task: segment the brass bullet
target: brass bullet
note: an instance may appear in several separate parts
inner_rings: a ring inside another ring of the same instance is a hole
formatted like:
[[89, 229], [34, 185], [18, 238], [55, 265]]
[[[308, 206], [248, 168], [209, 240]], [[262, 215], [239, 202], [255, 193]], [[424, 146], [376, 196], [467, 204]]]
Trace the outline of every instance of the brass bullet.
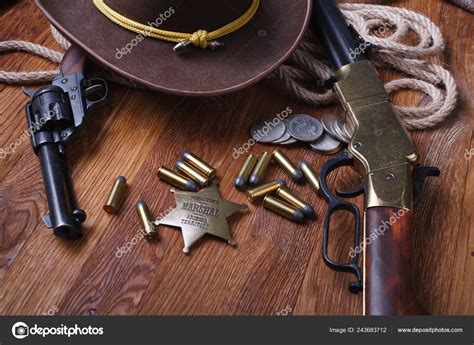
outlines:
[[278, 214], [291, 220], [302, 224], [305, 220], [305, 215], [301, 210], [294, 207], [270, 195], [264, 197], [263, 203], [264, 207]]
[[304, 176], [312, 188], [318, 193], [319, 193], [320, 187], [318, 176], [318, 175], [309, 162], [303, 160], [298, 165]]
[[270, 182], [260, 186], [258, 186], [252, 189], [249, 189], [246, 194], [248, 199], [250, 202], [254, 202], [257, 200], [262, 198], [267, 195], [275, 192], [280, 188], [285, 186], [285, 181], [281, 180], [277, 180]]
[[295, 195], [289, 191], [286, 187], [282, 186], [276, 191], [275, 195], [287, 203], [299, 209], [304, 213], [306, 217], [310, 218], [314, 218], [315, 214], [314, 208], [309, 204], [305, 202]]
[[289, 174], [292, 180], [298, 183], [300, 183], [304, 182], [304, 177], [302, 173], [296, 166], [282, 151], [277, 149], [273, 153], [273, 157], [276, 162], [283, 170]]
[[139, 200], [136, 204], [137, 213], [138, 213], [143, 229], [145, 233], [145, 238], [149, 239], [153, 238], [156, 234], [156, 230], [147, 205], [143, 200]]
[[253, 155], [249, 155], [245, 161], [237, 177], [235, 178], [234, 185], [238, 190], [243, 191], [247, 186], [249, 177], [253, 170], [257, 162], [257, 158]]
[[186, 151], [182, 153], [182, 160], [190, 165], [211, 180], [215, 177], [216, 173], [216, 169], [211, 166], [200, 158], [198, 157], [194, 154], [188, 151]]
[[195, 182], [184, 177], [169, 169], [165, 167], [161, 167], [158, 171], [158, 177], [162, 180], [176, 187], [186, 191], [193, 192], [198, 192], [198, 186]]
[[254, 169], [250, 177], [249, 182], [250, 186], [254, 187], [260, 185], [262, 181], [265, 174], [267, 168], [272, 158], [272, 154], [268, 152], [263, 152]]
[[107, 213], [113, 214], [117, 214], [119, 210], [121, 204], [125, 196], [127, 188], [126, 179], [124, 176], [118, 176], [114, 184], [107, 200], [103, 208]]
[[178, 160], [175, 165], [179, 173], [180, 173], [186, 177], [197, 183], [199, 186], [204, 187], [208, 186], [210, 181], [209, 178], [208, 178], [195, 169], [190, 165], [184, 162], [185, 161]]

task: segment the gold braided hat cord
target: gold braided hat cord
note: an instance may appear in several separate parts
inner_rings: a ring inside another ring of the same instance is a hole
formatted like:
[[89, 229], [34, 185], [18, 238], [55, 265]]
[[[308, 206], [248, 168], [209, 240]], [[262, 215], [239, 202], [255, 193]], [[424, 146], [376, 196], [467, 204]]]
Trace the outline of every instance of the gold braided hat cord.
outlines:
[[231, 33], [239, 29], [248, 23], [253, 17], [257, 11], [259, 6], [260, 0], [253, 0], [251, 5], [242, 16], [218, 29], [208, 32], [205, 30], [198, 30], [193, 33], [186, 33], [163, 30], [147, 25], [142, 24], [126, 17], [115, 11], [107, 5], [105, 4], [103, 0], [93, 0], [94, 4], [100, 12], [106, 16], [110, 20], [116, 24], [126, 29], [145, 36], [176, 43], [187, 41], [191, 42], [195, 47], [208, 48], [210, 41], [211, 41]]

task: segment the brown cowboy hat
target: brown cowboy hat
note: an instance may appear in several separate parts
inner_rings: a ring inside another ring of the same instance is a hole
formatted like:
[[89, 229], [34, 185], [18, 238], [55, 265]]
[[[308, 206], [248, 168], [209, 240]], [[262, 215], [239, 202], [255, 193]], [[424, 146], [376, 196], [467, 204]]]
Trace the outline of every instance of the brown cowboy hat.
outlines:
[[[183, 95], [203, 96], [220, 94], [237, 90], [247, 86], [263, 78], [280, 65], [295, 49], [304, 32], [310, 17], [311, 0], [262, 0], [255, 15], [245, 26], [219, 39], [225, 46], [214, 50], [193, 47], [182, 53], [173, 52], [173, 43], [150, 38], [137, 37], [137, 33], [125, 29], [113, 23], [96, 8], [92, 0], [36, 0], [37, 4], [54, 26], [70, 41], [78, 45], [91, 57], [105, 67], [138, 84], [150, 89]], [[193, 1], [177, 0], [104, 0], [108, 6], [122, 15], [144, 24], [155, 22], [159, 29], [191, 33], [199, 29], [211, 31], [221, 27], [238, 18], [250, 7], [252, 0], [197, 0]]]

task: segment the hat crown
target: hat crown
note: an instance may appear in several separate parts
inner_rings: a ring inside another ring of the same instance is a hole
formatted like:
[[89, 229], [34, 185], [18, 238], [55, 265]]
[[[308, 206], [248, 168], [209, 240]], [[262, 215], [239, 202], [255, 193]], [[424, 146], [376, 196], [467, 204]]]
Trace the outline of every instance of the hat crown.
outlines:
[[251, 5], [252, 0], [197, 0], [192, 1], [180, 0], [136, 0], [132, 1], [114, 0], [104, 0], [105, 4], [122, 15], [128, 18], [141, 23], [151, 25], [160, 29], [183, 32], [193, 32], [199, 29], [203, 29], [209, 31], [217, 29], [240, 17]]

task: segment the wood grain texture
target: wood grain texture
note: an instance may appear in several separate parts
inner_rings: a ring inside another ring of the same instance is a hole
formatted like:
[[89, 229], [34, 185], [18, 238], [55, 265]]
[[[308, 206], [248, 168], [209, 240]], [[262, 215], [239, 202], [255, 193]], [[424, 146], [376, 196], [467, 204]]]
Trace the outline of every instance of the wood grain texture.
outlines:
[[364, 276], [365, 306], [365, 315], [422, 315], [427, 314], [419, 303], [413, 286], [412, 263], [412, 224], [413, 212], [400, 209], [377, 207], [366, 209], [365, 233], [364, 262], [365, 272]]
[[[232, 159], [233, 150], [248, 142], [248, 127], [258, 118], [271, 116], [289, 107], [296, 113], [308, 113], [319, 118], [325, 113], [341, 113], [340, 107], [315, 108], [297, 102], [265, 81], [240, 92], [212, 99], [192, 99], [153, 93], [112, 85], [109, 104], [89, 115], [86, 128], [68, 150], [79, 206], [88, 212], [84, 239], [79, 242], [65, 242], [54, 237], [39, 220], [46, 211], [46, 202], [38, 162], [28, 142], [20, 142], [0, 163], [0, 314], [44, 314], [56, 306], [60, 315], [252, 315], [273, 315], [290, 306], [293, 315], [335, 314], [362, 315], [362, 296], [350, 294], [347, 289], [351, 275], [330, 271], [321, 260], [322, 223], [326, 204], [306, 186], [289, 185], [291, 189], [314, 205], [318, 218], [307, 226], [294, 224], [256, 205], [249, 205], [249, 210], [230, 219], [237, 246], [232, 247], [214, 238], [206, 237], [187, 255], [182, 254], [182, 239], [178, 229], [160, 227], [158, 242], [138, 241], [127, 254], [117, 257], [117, 249], [132, 242], [140, 227], [134, 206], [137, 199], [146, 200], [155, 218], [175, 204], [168, 186], [157, 179], [156, 172], [160, 165], [172, 166], [182, 151], [188, 149], [203, 157], [218, 169], [221, 195], [238, 203], [246, 203], [245, 195], [233, 189], [232, 182], [244, 158]], [[474, 315], [474, 224], [472, 211], [474, 186], [474, 158], [466, 160], [464, 151], [474, 147], [472, 109], [472, 14], [439, 0], [382, 1], [386, 4], [405, 7], [428, 15], [441, 29], [446, 38], [447, 48], [445, 54], [431, 58], [452, 70], [459, 86], [460, 104], [450, 119], [437, 128], [413, 133], [413, 138], [423, 158], [422, 164], [441, 167], [441, 177], [427, 180], [426, 190], [413, 216], [413, 270], [416, 277], [415, 289], [420, 301], [431, 314]], [[50, 34], [48, 24], [30, 0], [3, 1], [0, 5], [0, 39], [25, 39], [59, 49]], [[26, 100], [19, 87], [0, 84], [0, 147], [4, 148], [15, 142], [26, 128], [23, 110]], [[331, 257], [346, 260], [353, 237], [349, 231], [351, 219], [341, 214], [332, 225]], [[101, 210], [113, 182], [118, 175], [125, 175], [131, 187], [119, 215], [113, 217]], [[37, 57], [16, 53], [0, 56], [0, 68], [8, 70], [32, 70], [54, 68], [51, 64]], [[305, 158], [318, 170], [327, 159], [301, 145], [283, 149], [294, 162]], [[339, 169], [328, 178], [332, 186], [344, 189], [358, 183], [358, 177], [348, 169]], [[400, 92], [393, 97], [395, 104], [416, 104], [424, 99], [416, 92]], [[268, 178], [284, 177], [282, 170], [272, 166]], [[382, 71], [382, 78], [387, 81], [398, 76], [395, 72]], [[256, 145], [250, 149], [254, 155], [271, 147]], [[362, 206], [361, 197], [353, 201]]]

